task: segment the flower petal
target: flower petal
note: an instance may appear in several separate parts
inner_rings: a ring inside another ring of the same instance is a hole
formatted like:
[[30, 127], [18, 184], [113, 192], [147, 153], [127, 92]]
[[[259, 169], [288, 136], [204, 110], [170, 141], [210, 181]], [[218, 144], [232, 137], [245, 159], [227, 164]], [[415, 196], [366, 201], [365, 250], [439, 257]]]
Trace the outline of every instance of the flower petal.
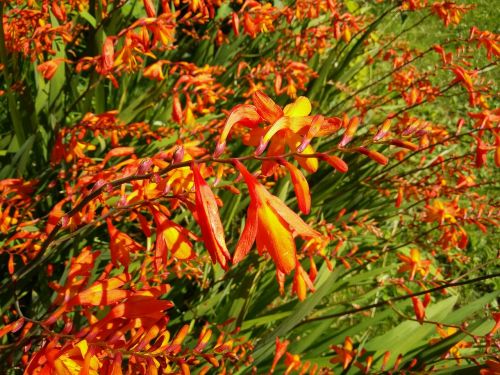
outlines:
[[239, 262], [247, 255], [255, 241], [257, 232], [257, 210], [254, 204], [251, 203], [248, 209], [248, 215], [246, 219], [246, 223], [239, 240], [236, 246], [235, 252], [233, 256], [233, 265]]
[[257, 209], [258, 221], [257, 246], [262, 250], [264, 248], [268, 251], [277, 267], [282, 273], [289, 274], [295, 268], [296, 258], [296, 251], [295, 242], [286, 221], [281, 218], [268, 204], [264, 204]]
[[308, 183], [306, 179], [300, 170], [292, 164], [283, 160], [284, 161], [279, 162], [286, 167], [289, 171], [294, 189], [296, 195], [299, 208], [304, 214], [309, 214], [311, 206], [311, 197]]
[[221, 155], [224, 149], [226, 142], [226, 140], [232, 127], [236, 124], [240, 124], [252, 128], [256, 127], [262, 119], [258, 113], [256, 107], [252, 105], [239, 105], [234, 108], [231, 112], [227, 119], [221, 134], [214, 153], [214, 157], [217, 157]]
[[227, 261], [231, 258], [226, 246], [224, 235], [224, 230], [220, 218], [215, 197], [213, 193], [201, 175], [198, 167], [196, 163], [192, 162], [191, 167], [194, 177], [196, 204], [199, 224], [203, 235], [203, 239], [214, 264], [217, 262], [226, 270], [228, 266]]
[[259, 115], [266, 121], [270, 123], [274, 123], [280, 118], [284, 116], [282, 109], [269, 97], [261, 91], [256, 91], [253, 95], [252, 99]]
[[[285, 143], [283, 138], [279, 137], [276, 137], [271, 140], [270, 145], [267, 152], [267, 156], [272, 156], [281, 155], [285, 153]], [[262, 164], [262, 173], [264, 176], [268, 176], [272, 174], [275, 170], [278, 165], [276, 161], [272, 160], [264, 160]]]
[[312, 118], [311, 123], [307, 132], [304, 136], [302, 141], [300, 145], [298, 146], [297, 151], [299, 152], [303, 152], [308, 145], [309, 145], [312, 140], [312, 138], [316, 136], [320, 130], [322, 126], [324, 121], [324, 117], [320, 115], [317, 115]]
[[303, 96], [299, 96], [293, 103], [286, 105], [284, 109], [284, 115], [292, 117], [298, 117], [307, 116], [311, 113], [312, 107], [310, 102], [308, 98]]
[[[295, 155], [294, 157], [302, 168], [303, 168], [310, 173], [314, 173], [318, 168], [318, 159], [313, 157], [300, 157], [299, 155]], [[286, 140], [292, 152], [296, 152], [298, 148], [302, 142], [301, 138], [297, 135], [293, 134], [289, 134]], [[313, 154], [316, 152], [311, 145], [307, 145], [302, 152], [298, 154]]]
[[307, 237], [315, 237], [320, 236], [320, 233], [311, 228], [308, 224], [304, 222], [301, 218], [284, 203], [278, 198], [268, 193], [267, 199], [269, 204], [276, 212], [295, 232], [295, 234]]
[[271, 139], [277, 133], [281, 130], [286, 129], [290, 130], [293, 133], [298, 133], [304, 128], [311, 125], [314, 117], [286, 117], [286, 116], [279, 119], [271, 126], [270, 126], [265, 134], [262, 138], [258, 148], [255, 154], [259, 155], [263, 152], [268, 143]]
[[373, 139], [374, 141], [378, 141], [382, 139], [388, 135], [391, 124], [391, 119], [386, 119], [383, 123], [381, 127]]

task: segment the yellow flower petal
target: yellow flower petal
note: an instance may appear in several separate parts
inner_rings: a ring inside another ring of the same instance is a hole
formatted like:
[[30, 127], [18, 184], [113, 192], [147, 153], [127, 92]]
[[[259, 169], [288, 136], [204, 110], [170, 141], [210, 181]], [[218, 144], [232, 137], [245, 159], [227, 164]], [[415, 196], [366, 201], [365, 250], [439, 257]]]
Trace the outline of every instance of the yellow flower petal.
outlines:
[[297, 98], [294, 102], [285, 106], [284, 111], [284, 115], [291, 117], [298, 117], [307, 116], [311, 113], [312, 107], [310, 102], [308, 98], [302, 96]]
[[286, 227], [283, 221], [269, 205], [264, 204], [257, 209], [258, 221], [257, 248], [261, 251], [266, 248], [279, 270], [287, 275], [294, 269], [296, 261], [296, 249], [294, 240], [290, 229]]
[[175, 226], [172, 226], [164, 230], [163, 235], [167, 245], [167, 248], [172, 251], [173, 255], [178, 259], [184, 260], [189, 259], [193, 257], [192, 245], [185, 235], [180, 232], [180, 229]]

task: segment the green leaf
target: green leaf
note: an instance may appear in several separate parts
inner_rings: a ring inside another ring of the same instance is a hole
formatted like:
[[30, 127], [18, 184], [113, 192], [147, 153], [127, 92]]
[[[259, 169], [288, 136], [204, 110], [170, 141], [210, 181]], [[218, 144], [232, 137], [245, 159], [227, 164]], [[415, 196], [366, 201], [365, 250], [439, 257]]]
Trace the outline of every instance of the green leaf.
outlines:
[[254, 364], [257, 365], [269, 356], [276, 337], [283, 337], [287, 335], [309, 314], [310, 314], [317, 305], [327, 294], [332, 292], [340, 286], [336, 282], [344, 270], [342, 267], [336, 268], [318, 288], [315, 292], [310, 294], [303, 302], [297, 304], [297, 305], [292, 311], [291, 315], [274, 330], [266, 336], [257, 344], [253, 355], [254, 359]]
[[[457, 331], [456, 333], [445, 338], [430, 346], [425, 345], [423, 350], [417, 354], [415, 353], [402, 360], [408, 363], [414, 358], [417, 360], [417, 363], [424, 365], [448, 352], [451, 348], [461, 341], [470, 337], [467, 334], [461, 331]], [[482, 322], [480, 321], [476, 322], [471, 326], [467, 328], [472, 333], [478, 329], [484, 331], [487, 326], [490, 330], [494, 325], [494, 321], [490, 321]]]
[[[434, 325], [430, 324], [420, 324], [414, 321], [405, 321], [386, 333], [371, 340], [366, 343], [365, 349], [369, 351], [374, 351], [374, 367], [379, 367], [386, 351], [390, 349], [391, 353], [389, 361], [387, 363], [386, 368], [391, 368], [394, 364], [399, 354], [403, 355], [425, 344], [427, 337], [435, 331]], [[456, 295], [434, 304], [430, 305], [426, 311], [426, 320], [441, 321], [450, 313], [458, 298]]]
[[84, 19], [94, 28], [96, 28], [97, 24], [96, 20], [88, 11], [84, 10], [80, 10], [78, 13], [78, 15], [82, 17]]
[[230, 2], [226, 1], [224, 2], [223, 2], [217, 10], [215, 18], [215, 21], [218, 21], [227, 18], [233, 11], [230, 5]]

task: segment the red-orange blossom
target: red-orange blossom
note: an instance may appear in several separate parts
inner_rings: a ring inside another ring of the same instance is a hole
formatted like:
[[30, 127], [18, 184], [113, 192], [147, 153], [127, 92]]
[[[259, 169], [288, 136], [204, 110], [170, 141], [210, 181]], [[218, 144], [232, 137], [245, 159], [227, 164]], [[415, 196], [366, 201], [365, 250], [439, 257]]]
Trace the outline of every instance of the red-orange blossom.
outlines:
[[238, 161], [234, 159], [234, 164], [245, 180], [249, 190], [251, 200], [244, 229], [237, 245], [233, 259], [233, 263], [239, 263], [248, 253], [255, 241], [260, 254], [268, 252], [276, 265], [278, 271], [288, 274], [296, 267], [297, 260], [294, 236], [299, 235], [305, 237], [316, 237], [321, 235], [307, 224], [278, 198], [269, 193], [263, 185]]

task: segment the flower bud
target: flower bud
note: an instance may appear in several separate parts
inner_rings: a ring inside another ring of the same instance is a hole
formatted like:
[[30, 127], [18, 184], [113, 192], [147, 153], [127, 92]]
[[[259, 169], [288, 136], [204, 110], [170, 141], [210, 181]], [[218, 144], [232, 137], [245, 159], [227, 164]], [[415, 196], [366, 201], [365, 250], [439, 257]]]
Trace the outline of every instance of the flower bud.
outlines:
[[182, 161], [184, 158], [184, 147], [182, 146], [178, 146], [173, 155], [172, 164], [176, 164], [182, 162]]

